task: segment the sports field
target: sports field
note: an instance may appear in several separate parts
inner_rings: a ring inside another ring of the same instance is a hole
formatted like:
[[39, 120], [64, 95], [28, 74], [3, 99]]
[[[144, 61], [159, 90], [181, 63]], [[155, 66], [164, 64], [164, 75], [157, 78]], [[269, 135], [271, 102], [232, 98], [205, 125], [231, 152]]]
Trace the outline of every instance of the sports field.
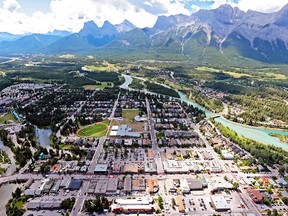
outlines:
[[83, 137], [100, 137], [105, 136], [108, 129], [108, 127], [110, 123], [109, 121], [104, 121], [106, 122], [102, 122], [96, 123], [92, 125], [86, 126], [80, 129], [77, 133], [78, 136]]

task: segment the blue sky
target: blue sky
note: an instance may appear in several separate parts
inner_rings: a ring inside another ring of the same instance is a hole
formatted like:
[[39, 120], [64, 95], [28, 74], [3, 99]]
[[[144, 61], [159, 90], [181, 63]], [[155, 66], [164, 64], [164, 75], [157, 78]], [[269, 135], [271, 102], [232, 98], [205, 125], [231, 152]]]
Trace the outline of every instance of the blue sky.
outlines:
[[188, 15], [201, 9], [213, 9], [218, 7], [223, 4], [229, 4], [235, 7], [238, 7], [245, 12], [249, 9], [267, 13], [276, 11], [288, 3], [288, 0], [0, 0], [0, 31], [4, 31], [17, 34], [30, 33], [45, 33], [54, 29], [63, 30], [67, 30], [75, 32], [79, 31], [83, 26], [84, 22], [94, 20], [99, 27], [107, 20], [114, 24], [118, 24], [126, 19], [139, 27], [152, 27], [156, 21], [158, 16], [163, 15], [168, 16], [182, 13]]

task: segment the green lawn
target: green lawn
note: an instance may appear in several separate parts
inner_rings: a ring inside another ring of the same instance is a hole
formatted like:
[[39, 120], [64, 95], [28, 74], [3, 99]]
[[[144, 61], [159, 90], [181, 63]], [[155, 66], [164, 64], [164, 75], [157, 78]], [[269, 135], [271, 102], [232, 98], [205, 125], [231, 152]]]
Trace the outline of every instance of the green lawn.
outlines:
[[103, 82], [99, 85], [86, 85], [82, 87], [86, 90], [99, 90], [110, 87], [110, 88], [114, 86], [112, 85], [114, 84], [106, 82]]
[[97, 124], [87, 126], [83, 128], [81, 128], [78, 132], [78, 136], [83, 137], [101, 137], [105, 135], [107, 130], [110, 123], [109, 121], [104, 121], [106, 122], [95, 123]]
[[12, 116], [14, 115], [10, 113], [5, 115], [1, 117], [0, 118], [0, 123], [5, 123], [5, 122], [10, 120], [15, 122], [16, 120], [14, 116]]

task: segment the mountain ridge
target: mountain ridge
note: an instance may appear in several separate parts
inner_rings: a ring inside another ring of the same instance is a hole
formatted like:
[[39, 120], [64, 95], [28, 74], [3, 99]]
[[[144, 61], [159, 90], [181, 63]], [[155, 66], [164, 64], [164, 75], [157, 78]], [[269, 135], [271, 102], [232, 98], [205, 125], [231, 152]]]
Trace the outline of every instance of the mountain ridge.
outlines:
[[[31, 40], [30, 42], [35, 44], [27, 44], [28, 47], [35, 47], [35, 52], [40, 52], [50, 54], [67, 53], [71, 52], [111, 54], [111, 50], [115, 51], [115, 54], [137, 50], [171, 56], [173, 54], [196, 60], [202, 60], [209, 57], [213, 53], [220, 61], [222, 57], [229, 58], [237, 58], [242, 57], [254, 60], [270, 63], [288, 63], [288, 4], [277, 12], [271, 13], [262, 13], [250, 10], [246, 12], [242, 11], [238, 8], [230, 5], [222, 5], [218, 8], [210, 10], [201, 10], [188, 16], [182, 14], [169, 16], [159, 16], [155, 24], [152, 28], [138, 28], [125, 19], [121, 24], [114, 25], [107, 21], [100, 27], [93, 21], [86, 22], [81, 30], [77, 33], [70, 34], [66, 36], [64, 35], [57, 40], [45, 45], [44, 41]], [[9, 54], [9, 43], [0, 42], [0, 54], [4, 53]], [[29, 51], [27, 47], [23, 47], [22, 53]], [[12, 43], [11, 47], [16, 46]], [[18, 51], [22, 51], [19, 47]]]

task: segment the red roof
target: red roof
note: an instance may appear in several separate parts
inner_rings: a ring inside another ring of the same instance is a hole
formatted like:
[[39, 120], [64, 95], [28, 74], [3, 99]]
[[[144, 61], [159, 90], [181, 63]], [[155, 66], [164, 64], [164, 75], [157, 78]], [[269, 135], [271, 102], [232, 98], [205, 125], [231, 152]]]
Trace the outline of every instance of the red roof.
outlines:
[[247, 189], [247, 191], [252, 199], [256, 202], [261, 201], [263, 200], [263, 196], [258, 190], [252, 189]]

